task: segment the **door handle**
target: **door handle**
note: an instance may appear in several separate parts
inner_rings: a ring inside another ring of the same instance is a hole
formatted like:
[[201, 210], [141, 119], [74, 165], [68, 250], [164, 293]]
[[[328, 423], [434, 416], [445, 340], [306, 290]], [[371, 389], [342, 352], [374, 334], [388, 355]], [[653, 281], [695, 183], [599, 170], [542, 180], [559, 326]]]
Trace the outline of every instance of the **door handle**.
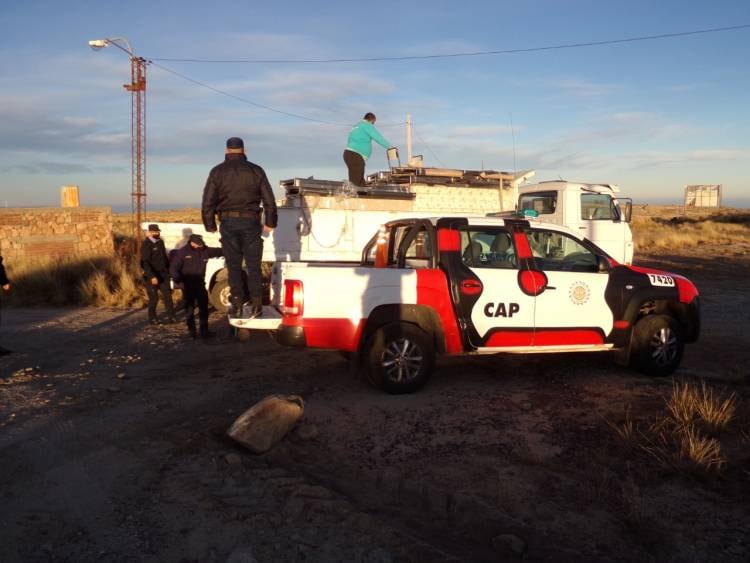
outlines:
[[462, 280], [460, 284], [461, 292], [466, 295], [476, 295], [482, 292], [483, 286], [481, 282], [477, 280], [467, 279], [469, 280]]

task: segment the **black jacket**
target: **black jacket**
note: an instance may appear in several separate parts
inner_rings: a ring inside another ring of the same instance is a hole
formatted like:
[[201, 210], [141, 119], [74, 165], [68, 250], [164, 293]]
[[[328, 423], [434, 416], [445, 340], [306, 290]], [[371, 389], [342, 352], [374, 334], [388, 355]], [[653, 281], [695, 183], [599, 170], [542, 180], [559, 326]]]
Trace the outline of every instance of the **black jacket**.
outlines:
[[153, 243], [150, 238], [146, 238], [143, 242], [141, 248], [141, 264], [144, 274], [144, 278], [150, 279], [156, 276], [161, 283], [169, 278], [169, 261], [165, 246], [164, 241], [160, 239]]
[[172, 279], [176, 282], [187, 282], [198, 281], [202, 284], [205, 277], [207, 261], [212, 258], [223, 256], [221, 248], [207, 247], [194, 248], [188, 243], [177, 251], [173, 256], [170, 266], [170, 272]]
[[1, 255], [0, 257], [0, 286], [2, 286], [10, 283], [9, 279], [7, 277], [4, 265], [3, 264], [3, 259]]
[[248, 161], [244, 154], [230, 154], [225, 156], [225, 161], [211, 170], [204, 189], [202, 203], [202, 217], [205, 228], [210, 231], [216, 230], [216, 214], [228, 211], [247, 211], [260, 212], [260, 204], [262, 200], [265, 217], [265, 225], [269, 227], [275, 227], [277, 223], [277, 211], [274, 195], [265, 173], [261, 167]]

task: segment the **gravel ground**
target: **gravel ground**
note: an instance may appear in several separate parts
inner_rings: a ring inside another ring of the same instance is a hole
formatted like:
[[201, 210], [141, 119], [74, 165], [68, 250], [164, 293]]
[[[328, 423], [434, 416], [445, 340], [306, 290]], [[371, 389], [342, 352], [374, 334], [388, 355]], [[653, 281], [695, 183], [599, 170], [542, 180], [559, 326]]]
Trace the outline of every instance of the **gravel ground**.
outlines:
[[[145, 310], [63, 309], [4, 309], [1, 344], [16, 351], [0, 363], [0, 561], [324, 561], [591, 561], [747, 561], [750, 557], [750, 427], [747, 414], [750, 335], [746, 330], [750, 298], [741, 280], [750, 279], [747, 256], [731, 248], [701, 253], [644, 258], [640, 263], [686, 272], [702, 292], [703, 330], [700, 342], [688, 348], [678, 377], [707, 379], [717, 392], [739, 396], [737, 421], [720, 438], [727, 465], [719, 476], [653, 463], [622, 445], [611, 426], [622, 423], [626, 411], [643, 423], [662, 413], [673, 381], [649, 379], [615, 365], [604, 355], [443, 359], [428, 387], [411, 396], [389, 396], [368, 388], [336, 353], [280, 348], [264, 333], [254, 333], [247, 343], [235, 340], [218, 314], [210, 320], [219, 337], [209, 342], [188, 340], [183, 325], [145, 326]], [[271, 393], [302, 395], [307, 403], [301, 424], [269, 453], [258, 456], [239, 448], [224, 435], [234, 419], [258, 400]]]

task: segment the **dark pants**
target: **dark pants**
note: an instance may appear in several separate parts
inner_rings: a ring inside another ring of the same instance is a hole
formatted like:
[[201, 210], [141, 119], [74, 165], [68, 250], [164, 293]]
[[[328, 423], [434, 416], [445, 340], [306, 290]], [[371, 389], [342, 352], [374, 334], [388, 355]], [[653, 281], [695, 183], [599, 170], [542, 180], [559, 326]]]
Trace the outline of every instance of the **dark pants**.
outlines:
[[[262, 289], [261, 266], [263, 243], [261, 236], [262, 228], [258, 219], [254, 218], [232, 217], [223, 217], [220, 224], [221, 243], [228, 270], [228, 277], [233, 304], [240, 304], [249, 297], [250, 301], [255, 305], [262, 305]], [[243, 280], [242, 271], [243, 257], [245, 264], [247, 279], [247, 286]]]
[[201, 335], [208, 332], [208, 294], [203, 279], [193, 279], [185, 278], [183, 288], [183, 297], [186, 316], [186, 323], [190, 334], [194, 336], [196, 333], [196, 328], [194, 312], [196, 304], [199, 310], [199, 323]]
[[168, 277], [162, 279], [157, 287], [151, 284], [150, 279], [145, 280], [148, 298], [148, 320], [154, 320], [157, 318], [156, 311], [160, 291], [164, 302], [167, 315], [171, 318], [174, 314], [174, 309]]
[[350, 150], [344, 150], [343, 157], [348, 169], [348, 178], [350, 183], [360, 187], [365, 186], [365, 180], [364, 176], [365, 168], [365, 159], [360, 154]]

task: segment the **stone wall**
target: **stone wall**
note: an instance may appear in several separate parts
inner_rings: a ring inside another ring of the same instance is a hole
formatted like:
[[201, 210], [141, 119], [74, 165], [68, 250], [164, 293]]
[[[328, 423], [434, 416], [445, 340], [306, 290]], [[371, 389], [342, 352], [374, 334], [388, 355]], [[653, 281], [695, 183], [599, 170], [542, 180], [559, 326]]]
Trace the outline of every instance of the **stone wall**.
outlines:
[[0, 209], [0, 253], [9, 264], [21, 261], [25, 263], [42, 262], [63, 258], [88, 258], [111, 255], [114, 251], [112, 233], [112, 213], [110, 207], [81, 207], [79, 208], [12, 208]]

